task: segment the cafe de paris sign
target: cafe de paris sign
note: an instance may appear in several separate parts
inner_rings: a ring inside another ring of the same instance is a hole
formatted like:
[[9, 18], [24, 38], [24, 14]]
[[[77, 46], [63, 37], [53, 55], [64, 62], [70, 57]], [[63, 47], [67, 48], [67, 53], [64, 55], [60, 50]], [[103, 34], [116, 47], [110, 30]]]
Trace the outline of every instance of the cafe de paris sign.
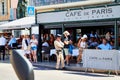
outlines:
[[116, 5], [118, 6], [111, 6], [105, 7], [95, 8], [85, 9], [71, 10], [64, 11], [54, 12], [41, 13], [37, 14], [37, 23], [41, 24], [44, 23], [54, 23], [65, 22], [80, 21], [96, 20], [107, 19], [120, 18], [120, 5]]

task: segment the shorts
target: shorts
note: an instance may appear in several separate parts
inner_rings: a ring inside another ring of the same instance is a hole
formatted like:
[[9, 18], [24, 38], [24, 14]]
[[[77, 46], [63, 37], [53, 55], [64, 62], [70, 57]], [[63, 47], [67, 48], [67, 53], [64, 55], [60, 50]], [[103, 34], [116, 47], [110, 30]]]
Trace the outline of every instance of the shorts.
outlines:
[[37, 50], [37, 46], [33, 46], [32, 45], [31, 50]]
[[64, 48], [65, 55], [73, 55], [69, 52], [68, 48]]
[[82, 54], [83, 52], [83, 48], [81, 46], [79, 49], [79, 54]]

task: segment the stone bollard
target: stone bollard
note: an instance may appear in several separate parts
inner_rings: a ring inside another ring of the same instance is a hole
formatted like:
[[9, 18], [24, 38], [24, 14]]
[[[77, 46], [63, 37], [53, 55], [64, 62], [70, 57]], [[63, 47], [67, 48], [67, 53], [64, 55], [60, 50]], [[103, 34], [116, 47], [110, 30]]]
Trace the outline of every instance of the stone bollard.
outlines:
[[15, 71], [19, 79], [20, 80], [34, 80], [34, 73], [32, 64], [31, 64], [27, 58], [23, 55], [21, 55], [23, 54], [19, 52], [23, 52], [18, 50], [17, 52], [17, 50], [13, 50], [11, 55], [10, 60]]

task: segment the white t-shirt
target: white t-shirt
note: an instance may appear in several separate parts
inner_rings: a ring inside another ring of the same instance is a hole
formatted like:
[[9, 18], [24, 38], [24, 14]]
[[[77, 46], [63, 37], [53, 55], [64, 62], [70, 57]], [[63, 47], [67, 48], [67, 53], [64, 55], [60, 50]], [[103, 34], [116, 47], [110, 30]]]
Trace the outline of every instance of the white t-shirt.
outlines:
[[[24, 50], [27, 50], [29, 45], [30, 45], [30, 39], [27, 39], [23, 38], [22, 42], [22, 46]], [[28, 47], [25, 41], [26, 39], [28, 43]]]
[[33, 39], [30, 40], [31, 46], [31, 47], [36, 46], [38, 45], [35, 43], [38, 43], [37, 39], [33, 40]]
[[[22, 43], [22, 47], [24, 51], [24, 54], [30, 54], [30, 50], [28, 50], [28, 47], [30, 44], [30, 39], [29, 38], [27, 39], [23, 38]], [[26, 39], [28, 43], [28, 46], [27, 45], [25, 41]]]
[[85, 48], [86, 48], [86, 42], [81, 42], [80, 45], [80, 47]]
[[6, 43], [7, 42], [5, 38], [4, 37], [0, 37], [0, 45], [4, 46]]

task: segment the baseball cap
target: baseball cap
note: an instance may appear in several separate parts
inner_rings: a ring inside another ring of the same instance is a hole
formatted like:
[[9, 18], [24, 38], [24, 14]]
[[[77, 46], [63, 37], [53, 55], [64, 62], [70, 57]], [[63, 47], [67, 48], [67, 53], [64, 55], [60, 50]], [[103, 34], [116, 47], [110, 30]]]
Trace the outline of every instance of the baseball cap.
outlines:
[[61, 37], [63, 35], [57, 34], [56, 37]]
[[85, 34], [84, 33], [83, 38], [87, 38], [87, 35]]

